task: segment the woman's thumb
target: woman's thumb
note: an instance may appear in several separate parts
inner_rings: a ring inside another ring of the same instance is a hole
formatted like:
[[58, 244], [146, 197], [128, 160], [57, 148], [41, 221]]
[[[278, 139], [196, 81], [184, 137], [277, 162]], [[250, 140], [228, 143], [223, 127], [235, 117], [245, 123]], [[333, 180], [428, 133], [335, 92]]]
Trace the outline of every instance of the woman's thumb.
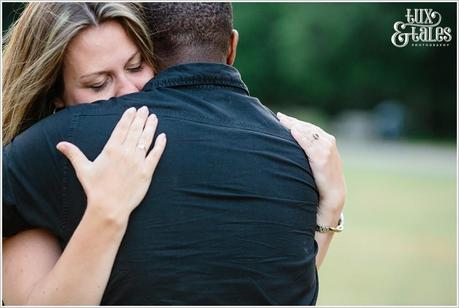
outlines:
[[71, 143], [67, 142], [61, 142], [56, 145], [57, 149], [70, 160], [71, 163], [77, 173], [90, 162], [77, 146]]

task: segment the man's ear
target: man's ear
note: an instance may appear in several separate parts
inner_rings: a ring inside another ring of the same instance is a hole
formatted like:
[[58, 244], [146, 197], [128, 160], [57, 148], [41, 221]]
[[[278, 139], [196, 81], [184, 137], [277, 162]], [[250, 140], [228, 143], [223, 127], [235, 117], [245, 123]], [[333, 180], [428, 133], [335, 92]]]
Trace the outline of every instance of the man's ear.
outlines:
[[226, 64], [231, 65], [233, 65], [235, 61], [237, 48], [238, 43], [239, 39], [239, 35], [237, 31], [238, 30], [233, 29], [231, 35], [230, 40], [230, 44], [227, 57]]

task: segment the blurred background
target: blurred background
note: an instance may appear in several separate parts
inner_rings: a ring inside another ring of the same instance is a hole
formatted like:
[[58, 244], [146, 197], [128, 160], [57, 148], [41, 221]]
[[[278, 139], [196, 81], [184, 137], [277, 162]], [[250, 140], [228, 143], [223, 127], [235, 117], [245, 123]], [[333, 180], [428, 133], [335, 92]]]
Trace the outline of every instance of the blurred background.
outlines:
[[[344, 165], [348, 194], [345, 207], [345, 231], [335, 236], [326, 259], [320, 270], [320, 287], [318, 305], [457, 305], [457, 291], [456, 116], [457, 96], [456, 61], [456, 3], [437, 3], [408, 3], [234, 3], [234, 24], [241, 34], [236, 64], [253, 95], [258, 97], [275, 112], [280, 111], [318, 125], [336, 136]], [[405, 21], [406, 8], [430, 8], [441, 13], [442, 19], [441, 26], [452, 27], [453, 38], [448, 47], [411, 47], [397, 48], [390, 43], [396, 21]]]
[[[457, 169], [456, 142], [457, 88], [456, 3], [423, 3], [234, 3], [234, 24], [240, 35], [240, 39], [236, 64], [251, 92], [270, 108], [318, 125], [336, 136], [344, 165], [348, 194], [345, 209], [345, 232], [335, 235], [327, 257], [320, 270], [320, 287], [318, 305], [457, 305]], [[441, 27], [451, 27], [453, 37], [448, 46], [397, 48], [391, 44], [394, 22], [405, 21], [406, 8], [430, 8], [441, 13]], [[3, 2], [2, 23], [4, 32], [20, 11], [22, 4]]]

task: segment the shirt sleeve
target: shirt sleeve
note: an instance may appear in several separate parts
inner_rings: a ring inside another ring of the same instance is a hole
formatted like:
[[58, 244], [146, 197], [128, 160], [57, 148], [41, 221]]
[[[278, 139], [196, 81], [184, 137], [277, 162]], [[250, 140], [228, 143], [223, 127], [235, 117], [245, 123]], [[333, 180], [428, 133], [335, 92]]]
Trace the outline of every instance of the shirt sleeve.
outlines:
[[3, 181], [2, 185], [3, 237], [11, 236], [21, 231], [33, 228], [46, 228], [57, 237], [62, 238], [64, 221], [63, 216], [62, 196], [63, 178], [62, 161], [64, 157], [60, 155], [55, 147], [57, 143], [63, 139], [60, 132], [65, 131], [65, 126], [57, 129], [59, 117], [53, 117], [51, 121], [47, 119], [40, 122], [19, 135], [9, 144], [3, 148], [3, 156], [2, 169]]
[[8, 169], [6, 165], [7, 158], [5, 158], [7, 155], [5, 151], [3, 152], [2, 169], [2, 217], [3, 237], [9, 237], [23, 230], [30, 228], [25, 220], [21, 216], [18, 212], [16, 206], [16, 202], [14, 199], [14, 195], [12, 192], [12, 188], [9, 179]]

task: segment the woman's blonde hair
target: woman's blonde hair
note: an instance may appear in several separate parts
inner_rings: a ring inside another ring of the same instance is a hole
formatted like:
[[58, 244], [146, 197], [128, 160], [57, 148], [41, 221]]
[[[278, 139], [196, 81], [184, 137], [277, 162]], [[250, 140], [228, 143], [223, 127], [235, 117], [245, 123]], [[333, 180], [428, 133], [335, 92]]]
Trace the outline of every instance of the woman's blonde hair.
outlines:
[[107, 20], [117, 20], [123, 27], [129, 36], [139, 48], [146, 62], [152, 66], [153, 56], [152, 45], [147, 27], [144, 21], [142, 8], [139, 4], [131, 3], [93, 3], [38, 2], [27, 4], [21, 16], [12, 26], [6, 36], [3, 51], [3, 118], [3, 145], [7, 144], [18, 134], [36, 122], [52, 113], [54, 109], [54, 101], [63, 94], [63, 83], [62, 79], [63, 61], [66, 49], [70, 41], [82, 30], [88, 27], [96, 26]]

